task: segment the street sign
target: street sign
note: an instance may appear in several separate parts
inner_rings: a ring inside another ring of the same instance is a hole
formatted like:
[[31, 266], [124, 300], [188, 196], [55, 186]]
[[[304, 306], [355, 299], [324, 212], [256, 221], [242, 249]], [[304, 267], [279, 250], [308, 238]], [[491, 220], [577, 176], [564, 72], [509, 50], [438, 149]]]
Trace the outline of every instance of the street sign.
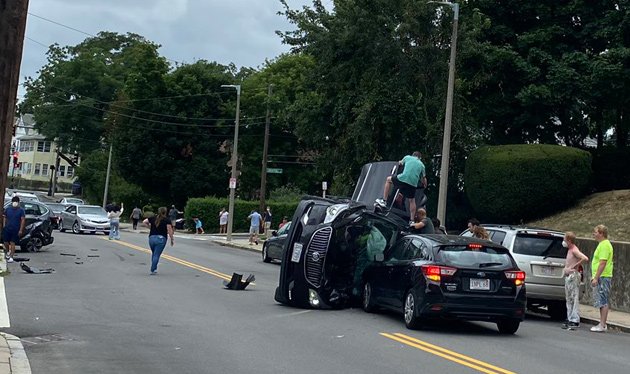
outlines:
[[325, 191], [327, 190], [327, 183], [328, 182], [324, 181], [322, 183], [322, 190]]
[[283, 169], [281, 168], [267, 168], [267, 173], [272, 174], [281, 174], [283, 173]]
[[230, 178], [229, 183], [229, 188], [231, 189], [235, 189], [236, 187], [236, 180], [237, 182], [236, 178]]

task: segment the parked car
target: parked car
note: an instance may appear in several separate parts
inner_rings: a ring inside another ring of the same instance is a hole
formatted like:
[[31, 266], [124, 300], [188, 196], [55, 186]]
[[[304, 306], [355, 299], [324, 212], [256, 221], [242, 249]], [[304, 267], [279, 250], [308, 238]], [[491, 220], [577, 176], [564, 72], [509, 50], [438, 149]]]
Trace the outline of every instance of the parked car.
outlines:
[[[566, 318], [566, 308], [563, 272], [567, 250], [562, 245], [564, 234], [556, 231], [538, 228], [491, 224], [482, 225], [488, 232], [493, 242], [500, 244], [509, 249], [518, 266], [527, 273], [528, 303], [529, 307], [541, 307], [546, 306], [548, 314], [553, 318], [558, 320]], [[460, 234], [466, 236], [472, 236], [471, 231], [467, 230]]]
[[35, 194], [26, 192], [15, 192], [10, 196], [12, 197], [16, 196], [20, 198], [20, 201], [27, 201], [40, 202], [40, 199]]
[[[20, 206], [25, 212], [25, 223], [24, 234], [20, 239], [19, 246], [22, 251], [36, 252], [41, 250], [45, 246], [52, 244], [54, 240], [52, 233], [52, 228], [50, 222], [50, 209], [41, 203], [32, 201], [20, 201]], [[5, 201], [4, 210], [9, 207], [11, 201]]]
[[89, 232], [93, 234], [97, 232], [102, 232], [109, 235], [110, 225], [106, 210], [99, 206], [85, 205], [71, 204], [61, 213], [60, 231], [72, 230], [73, 233], [78, 234], [85, 232]]
[[45, 205], [49, 208], [51, 212], [50, 215], [50, 219], [51, 225], [53, 229], [59, 229], [59, 222], [61, 219], [61, 213], [66, 209], [67, 205], [59, 203], [45, 203]]
[[70, 204], [83, 205], [85, 204], [84, 200], [78, 198], [66, 197], [65, 197], [60, 200], [59, 201], [60, 204], [66, 204], [64, 205]]
[[[375, 200], [382, 197], [383, 187], [386, 177], [396, 170], [397, 162], [377, 162], [364, 166], [352, 199], [334, 198], [306, 197], [301, 200], [292, 218], [292, 224], [288, 232], [282, 260], [279, 283], [275, 295], [275, 301], [292, 306], [311, 308], [340, 308], [360, 302], [362, 289], [362, 272], [373, 261], [375, 255], [385, 253], [409, 227], [409, 214], [405, 205], [394, 207], [389, 200], [385, 208], [375, 204]], [[416, 194], [416, 203], [419, 207], [424, 199], [424, 194]]]
[[420, 327], [428, 318], [453, 318], [467, 320], [496, 322], [500, 333], [511, 334], [516, 332], [525, 315], [526, 304], [525, 273], [518, 268], [508, 249], [490, 241], [458, 236], [432, 235], [408, 235], [403, 237], [380, 258], [367, 267], [363, 276], [362, 307], [367, 312], [373, 312], [379, 307], [403, 313], [406, 326], [411, 329]]
[[281, 260], [284, 251], [286, 239], [289, 230], [292, 222], [288, 221], [283, 227], [276, 231], [277, 230], [272, 231], [272, 237], [266, 240], [263, 245], [262, 252], [262, 257], [263, 261], [268, 263], [274, 260]]

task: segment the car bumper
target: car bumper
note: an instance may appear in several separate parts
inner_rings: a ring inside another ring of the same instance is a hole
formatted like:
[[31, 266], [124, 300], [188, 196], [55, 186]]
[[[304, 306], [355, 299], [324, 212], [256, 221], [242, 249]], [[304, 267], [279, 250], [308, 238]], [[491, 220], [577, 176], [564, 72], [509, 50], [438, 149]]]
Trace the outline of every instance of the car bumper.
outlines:
[[421, 317], [428, 318], [453, 318], [474, 321], [489, 321], [494, 322], [508, 318], [513, 319], [524, 320], [527, 301], [523, 288], [516, 298], [458, 298], [454, 299], [441, 295], [429, 293], [425, 297], [425, 302], [419, 313]]
[[531, 301], [537, 300], [560, 301], [565, 301], [565, 289], [564, 285], [561, 286], [526, 283], [528, 300]]
[[81, 226], [81, 231], [97, 232], [101, 232], [110, 231], [110, 225], [108, 224], [85, 223], [84, 223], [82, 223]]

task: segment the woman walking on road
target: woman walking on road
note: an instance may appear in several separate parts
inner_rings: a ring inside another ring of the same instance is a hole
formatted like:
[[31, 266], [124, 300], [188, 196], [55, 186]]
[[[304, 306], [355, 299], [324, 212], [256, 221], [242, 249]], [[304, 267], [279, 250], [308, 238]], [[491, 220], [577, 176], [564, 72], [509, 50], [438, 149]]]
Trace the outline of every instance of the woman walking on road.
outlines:
[[111, 209], [108, 213], [108, 217], [110, 221], [110, 225], [109, 240], [115, 239], [116, 240], [120, 240], [120, 227], [119, 229], [120, 217], [124, 210], [124, 205], [122, 202], [120, 208], [114, 204]]
[[151, 275], [157, 275], [157, 268], [160, 257], [166, 245], [167, 237], [170, 237], [171, 246], [174, 246], [173, 226], [167, 216], [167, 207], [159, 207], [157, 216], [151, 217], [142, 221], [146, 226], [150, 228], [149, 239], [149, 243], [152, 254]]

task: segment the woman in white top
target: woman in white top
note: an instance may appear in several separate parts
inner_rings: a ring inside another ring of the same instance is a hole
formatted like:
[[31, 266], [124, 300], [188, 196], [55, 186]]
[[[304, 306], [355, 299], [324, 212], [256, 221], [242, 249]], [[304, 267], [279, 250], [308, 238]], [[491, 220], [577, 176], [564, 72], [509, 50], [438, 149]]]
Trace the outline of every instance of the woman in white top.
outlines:
[[116, 240], [120, 240], [120, 228], [119, 230], [120, 217], [124, 210], [124, 205], [125, 204], [121, 203], [120, 209], [114, 205], [111, 211], [108, 212], [108, 217], [110, 221], [110, 225], [109, 240], [115, 239]]
[[220, 222], [220, 233], [226, 233], [227, 231], [228, 215], [229, 213], [223, 208], [219, 214]]

